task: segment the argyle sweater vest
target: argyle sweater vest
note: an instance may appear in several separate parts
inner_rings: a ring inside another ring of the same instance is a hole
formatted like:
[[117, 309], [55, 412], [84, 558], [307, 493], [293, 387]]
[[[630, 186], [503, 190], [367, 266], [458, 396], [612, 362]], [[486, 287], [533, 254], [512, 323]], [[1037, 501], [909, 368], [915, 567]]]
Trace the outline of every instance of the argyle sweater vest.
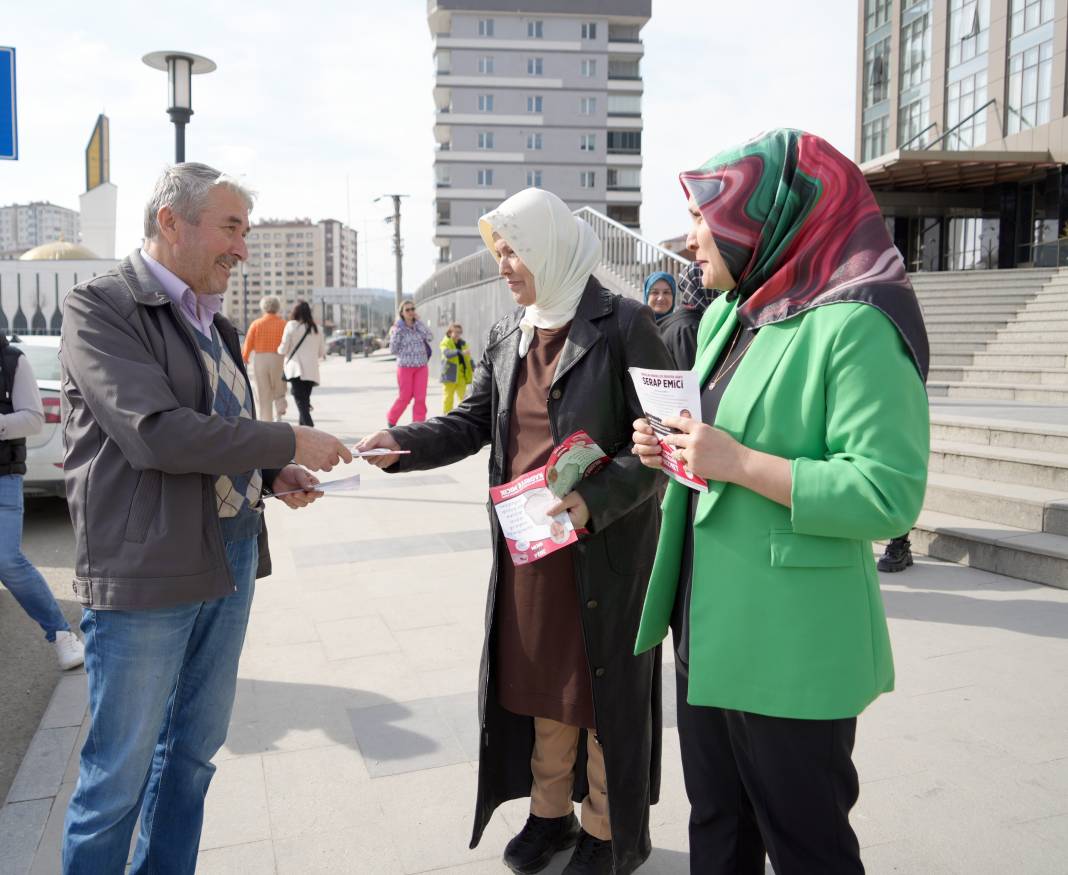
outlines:
[[[224, 541], [232, 542], [258, 536], [262, 523], [262, 478], [259, 470], [255, 469], [244, 473], [218, 476], [215, 482], [217, 506]], [[212, 325], [210, 338], [194, 329], [208, 376], [212, 395], [212, 415], [253, 419], [252, 400], [247, 381], [220, 340], [216, 329]]]

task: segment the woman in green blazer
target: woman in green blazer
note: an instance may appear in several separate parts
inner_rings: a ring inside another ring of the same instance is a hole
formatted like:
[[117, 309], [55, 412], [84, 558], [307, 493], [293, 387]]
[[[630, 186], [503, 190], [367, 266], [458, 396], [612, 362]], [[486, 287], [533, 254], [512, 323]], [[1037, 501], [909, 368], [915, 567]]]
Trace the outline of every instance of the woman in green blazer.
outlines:
[[[928, 349], [921, 311], [873, 198], [857, 167], [820, 138], [782, 129], [715, 157], [699, 170], [681, 175], [694, 223], [687, 242], [704, 270], [704, 285], [731, 291], [711, 305], [700, 324], [696, 369], [702, 386], [702, 418], [672, 422], [681, 432], [667, 438], [690, 469], [710, 482], [704, 495], [672, 482], [665, 497], [660, 541], [636, 645], [639, 653], [657, 645], [671, 628], [675, 637], [680, 741], [689, 802], [692, 873], [763, 873], [766, 850], [778, 875], [864, 871], [848, 814], [859, 793], [852, 752], [857, 714], [881, 693], [893, 689], [893, 663], [871, 542], [909, 529], [920, 511], [926, 483], [929, 429], [925, 389]], [[634, 449], [649, 466], [660, 467], [661, 451], [646, 421], [637, 420]]]

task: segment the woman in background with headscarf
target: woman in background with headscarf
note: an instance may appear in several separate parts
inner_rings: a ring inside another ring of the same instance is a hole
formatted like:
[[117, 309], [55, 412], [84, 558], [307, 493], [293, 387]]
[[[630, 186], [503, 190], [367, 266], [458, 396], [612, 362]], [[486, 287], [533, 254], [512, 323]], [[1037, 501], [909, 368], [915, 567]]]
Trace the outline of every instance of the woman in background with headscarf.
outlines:
[[678, 277], [673, 311], [658, 322], [661, 337], [673, 359], [677, 370], [690, 370], [695, 362], [698, 328], [702, 317], [708, 305], [718, 293], [703, 288], [702, 268], [695, 262], [691, 262]]
[[[505, 849], [504, 863], [515, 872], [539, 872], [558, 851], [578, 843], [564, 873], [631, 873], [650, 854], [649, 809], [659, 792], [660, 710], [660, 655], [656, 646], [635, 657], [633, 643], [655, 547], [657, 475], [630, 453], [632, 422], [641, 412], [627, 369], [672, 367], [647, 307], [604, 290], [592, 274], [601, 259], [601, 245], [593, 230], [552, 193], [527, 188], [479, 220], [480, 230], [519, 308], [492, 328], [468, 397], [447, 416], [365, 437], [359, 448], [405, 449], [411, 454], [377, 457], [371, 462], [392, 471], [428, 469], [456, 462], [490, 444], [490, 485], [499, 485], [546, 464], [553, 446], [581, 428], [613, 459], [605, 468], [581, 481], [549, 514], [568, 512], [575, 528], [589, 531], [579, 542], [528, 565], [513, 566], [495, 517], [491, 521], [495, 554], [480, 679], [481, 746], [473, 845], [477, 844], [495, 808], [509, 799], [531, 797], [528, 823]], [[573, 801], [582, 802], [581, 830], [573, 812]]]
[[[871, 542], [909, 529], [923, 503], [928, 458], [927, 339], [918, 303], [876, 203], [857, 167], [820, 138], [797, 131], [777, 130], [714, 158], [698, 170], [681, 175], [694, 223], [687, 244], [703, 267], [705, 285], [730, 291], [712, 304], [701, 323], [696, 368], [703, 389], [701, 419], [668, 421], [682, 432], [668, 437], [687, 466], [710, 483], [701, 496], [673, 482], [666, 493], [658, 551], [636, 647], [637, 653], [658, 645], [671, 627], [675, 638], [679, 733], [685, 783], [691, 804], [690, 855], [692, 873], [764, 873], [765, 850], [778, 873], [863, 873], [858, 841], [847, 818], [860, 790], [852, 756], [857, 716], [875, 697], [893, 688], [893, 662]], [[647, 422], [636, 421], [635, 450], [647, 464], [658, 467], [662, 456]]]

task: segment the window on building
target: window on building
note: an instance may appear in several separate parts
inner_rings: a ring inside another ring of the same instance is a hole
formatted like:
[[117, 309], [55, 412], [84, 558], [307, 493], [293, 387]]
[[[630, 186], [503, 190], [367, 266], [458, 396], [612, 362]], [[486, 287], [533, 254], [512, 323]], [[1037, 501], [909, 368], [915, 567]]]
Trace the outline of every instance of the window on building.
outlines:
[[479, 19], [478, 24], [478, 35], [481, 37], [494, 37], [494, 19], [489, 18], [487, 19]]
[[640, 169], [636, 168], [608, 168], [606, 172], [606, 185], [609, 190], [640, 190]]
[[447, 187], [451, 185], [450, 167], [443, 165], [439, 165], [435, 167], [435, 181], [437, 187]]
[[580, 138], [580, 150], [586, 152], [591, 152], [595, 151], [596, 145], [596, 138], [595, 134], [583, 134]]
[[641, 96], [630, 94], [614, 94], [610, 93], [607, 97], [607, 115], [637, 116], [641, 116]]
[[580, 103], [580, 111], [582, 115], [592, 116], [596, 113], [596, 97], [582, 97]]
[[637, 80], [641, 78], [640, 73], [640, 62], [635, 60], [616, 60], [610, 59], [608, 63], [608, 79], [614, 79]]
[[890, 71], [890, 40], [888, 36], [865, 49], [864, 94], [864, 109], [887, 99], [889, 91]]
[[439, 247], [438, 260], [442, 263], [448, 263], [451, 259], [451, 244], [444, 244]]
[[950, 0], [949, 20], [948, 65], [951, 68], [986, 53], [989, 43], [989, 31], [990, 21], [989, 0]]
[[451, 225], [451, 202], [446, 202], [438, 201], [436, 206], [437, 222], [436, 220], [437, 225]]
[[862, 127], [862, 161], [867, 161], [885, 154], [888, 150], [887, 143], [889, 124], [889, 116], [885, 115], [865, 122]]
[[607, 207], [607, 215], [610, 219], [632, 228], [637, 228], [639, 225], [639, 213], [640, 209], [638, 205], [624, 204], [609, 204]]
[[543, 38], [543, 20], [531, 20], [527, 22], [527, 34], [528, 38]]
[[477, 185], [483, 187], [493, 186], [494, 172], [492, 168], [482, 168], [477, 171]]
[[607, 135], [607, 154], [641, 154], [641, 131], [628, 131], [608, 130]]
[[528, 95], [527, 100], [527, 113], [541, 113], [543, 110], [543, 97], [540, 95]]
[[580, 171], [580, 187], [587, 189], [591, 189], [595, 187], [596, 183], [596, 175], [594, 171]]
[[898, 120], [898, 146], [910, 149], [922, 149], [931, 138], [931, 131], [926, 130], [929, 125], [930, 106], [929, 96], [925, 94], [899, 107]]
[[890, 19], [892, 0], [865, 0], [865, 34], [870, 33], [887, 23]]
[[440, 75], [448, 75], [451, 71], [451, 52], [448, 50], [439, 50], [435, 53], [436, 65], [436, 72]]
[[925, 84], [930, 78], [931, 70], [931, 43], [930, 12], [924, 13], [901, 27], [900, 83], [902, 91]]
[[478, 70], [479, 74], [492, 75], [494, 72], [494, 56], [480, 56], [478, 60]]
[[538, 188], [542, 187], [542, 170], [527, 170], [526, 183], [527, 187], [536, 187]]
[[1050, 119], [1053, 49], [1053, 39], [1014, 54], [1009, 58], [1009, 73], [1006, 128], [1007, 133], [1011, 134], [1047, 123]]
[[1055, 5], [1054, 0], [1011, 0], [1010, 23], [1010, 38], [1014, 38], [1054, 20]]
[[971, 75], [962, 77], [948, 85], [946, 112], [948, 134], [944, 141], [945, 148], [952, 150], [961, 150], [977, 148], [986, 142], [985, 112], [977, 112], [987, 101], [987, 74], [984, 70]]
[[478, 112], [494, 112], [494, 95], [490, 94], [480, 94], [478, 97]]
[[584, 40], [595, 40], [597, 37], [597, 22], [583, 22], [581, 25], [581, 38]]
[[608, 30], [608, 42], [619, 42], [636, 43], [640, 42], [640, 27], [633, 25], [616, 25], [610, 24]]
[[526, 146], [527, 150], [538, 151], [543, 149], [543, 137], [542, 133], [539, 132], [535, 133], [527, 133]]
[[597, 66], [596, 59], [583, 59], [581, 62], [581, 75], [585, 78], [596, 78], [597, 72], [596, 73]]
[[495, 139], [494, 132], [490, 131], [483, 131], [478, 133], [477, 141], [479, 150], [491, 150], [495, 148]]
[[540, 57], [532, 57], [527, 59], [527, 75], [543, 75], [543, 59]]

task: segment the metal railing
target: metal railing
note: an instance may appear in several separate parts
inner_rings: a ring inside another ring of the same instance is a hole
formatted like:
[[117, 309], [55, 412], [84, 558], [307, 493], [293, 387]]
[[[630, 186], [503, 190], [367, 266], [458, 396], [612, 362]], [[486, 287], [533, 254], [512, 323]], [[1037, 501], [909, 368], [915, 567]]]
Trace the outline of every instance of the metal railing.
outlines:
[[[645, 239], [631, 229], [589, 207], [582, 207], [573, 213], [588, 222], [601, 241], [603, 250], [601, 268], [612, 273], [615, 279], [629, 287], [635, 296], [640, 296], [645, 278], [651, 273], [660, 271], [677, 274], [689, 263], [685, 259]], [[414, 299], [418, 305], [436, 296], [495, 279], [498, 275], [498, 265], [492, 254], [487, 250], [462, 258], [439, 269], [416, 289]]]

